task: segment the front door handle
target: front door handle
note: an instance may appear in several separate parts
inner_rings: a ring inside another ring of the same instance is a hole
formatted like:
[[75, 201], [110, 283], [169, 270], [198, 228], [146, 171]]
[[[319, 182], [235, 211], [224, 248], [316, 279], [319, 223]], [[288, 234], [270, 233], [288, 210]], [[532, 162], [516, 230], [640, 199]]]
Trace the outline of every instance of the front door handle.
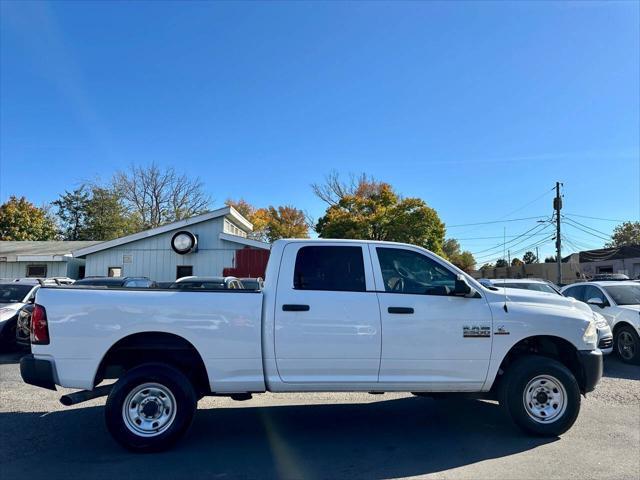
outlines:
[[297, 304], [283, 304], [282, 306], [282, 310], [285, 311], [294, 311], [296, 312], [307, 311], [311, 310], [309, 305]]
[[388, 307], [388, 313], [393, 314], [412, 314], [414, 313], [414, 309], [410, 307]]

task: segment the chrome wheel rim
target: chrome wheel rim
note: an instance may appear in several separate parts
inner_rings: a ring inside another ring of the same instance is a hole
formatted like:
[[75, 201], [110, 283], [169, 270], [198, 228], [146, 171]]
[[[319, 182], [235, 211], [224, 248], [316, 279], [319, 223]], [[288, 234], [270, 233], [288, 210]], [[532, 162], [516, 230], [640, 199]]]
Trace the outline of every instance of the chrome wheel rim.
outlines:
[[548, 375], [540, 375], [529, 381], [523, 393], [523, 401], [525, 409], [530, 418], [539, 423], [547, 424], [552, 423], [560, 418], [566, 410], [567, 404], [567, 396], [565, 388], [559, 380], [552, 376]]
[[137, 436], [150, 437], [160, 435], [170, 427], [175, 419], [176, 413], [176, 404], [175, 397], [166, 386], [156, 383], [146, 383], [135, 387], [127, 396], [123, 405], [122, 415], [126, 427]]
[[618, 334], [617, 344], [618, 348], [618, 352], [623, 359], [627, 360], [631, 360], [635, 355], [635, 342], [633, 336], [628, 331], [623, 331]]

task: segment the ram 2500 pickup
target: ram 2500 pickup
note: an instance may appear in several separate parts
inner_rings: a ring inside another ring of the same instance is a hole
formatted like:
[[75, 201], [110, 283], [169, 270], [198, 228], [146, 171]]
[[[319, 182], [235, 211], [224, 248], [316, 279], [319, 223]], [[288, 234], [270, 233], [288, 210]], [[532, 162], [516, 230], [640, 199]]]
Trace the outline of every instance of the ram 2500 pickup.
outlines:
[[20, 360], [24, 382], [52, 389], [57, 385], [84, 390], [60, 398], [67, 405], [108, 394], [105, 410], [107, 428], [118, 442], [133, 450], [144, 451], [164, 449], [184, 434], [191, 422], [199, 399], [207, 395], [228, 396], [240, 400], [260, 392], [407, 391], [417, 395], [476, 394], [500, 400], [515, 423], [527, 432], [540, 435], [559, 435], [570, 428], [579, 414], [581, 395], [594, 389], [602, 374], [602, 354], [596, 347], [597, 336], [592, 312], [586, 304], [553, 294], [483, 286], [462, 271], [428, 250], [407, 244], [341, 240], [281, 240], [273, 243], [263, 291], [227, 290], [206, 291], [130, 289], [112, 290], [76, 287], [41, 288], [36, 297], [31, 327], [32, 354]]

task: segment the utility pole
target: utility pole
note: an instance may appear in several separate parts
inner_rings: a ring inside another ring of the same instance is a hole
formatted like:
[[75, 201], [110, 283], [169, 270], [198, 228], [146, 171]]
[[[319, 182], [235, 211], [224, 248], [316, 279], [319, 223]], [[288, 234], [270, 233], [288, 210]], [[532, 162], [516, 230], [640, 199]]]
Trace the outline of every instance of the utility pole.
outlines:
[[510, 250], [508, 250], [508, 264], [510, 267], [511, 263]]
[[562, 198], [560, 194], [560, 186], [563, 185], [559, 182], [556, 182], [556, 197], [554, 198], [553, 205], [555, 211], [556, 219], [556, 251], [557, 273], [557, 285], [561, 287], [562, 281], [562, 274], [561, 241], [561, 221], [560, 212], [562, 208]]
[[539, 258], [539, 253], [537, 245], [536, 247], [536, 263], [540, 263]]

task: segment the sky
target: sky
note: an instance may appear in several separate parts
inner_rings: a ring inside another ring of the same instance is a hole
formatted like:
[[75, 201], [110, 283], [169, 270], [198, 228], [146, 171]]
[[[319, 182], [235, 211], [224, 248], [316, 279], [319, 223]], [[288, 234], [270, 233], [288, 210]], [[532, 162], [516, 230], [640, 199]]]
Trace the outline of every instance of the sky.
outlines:
[[326, 209], [309, 188], [333, 170], [345, 175], [363, 172], [392, 184], [400, 194], [423, 198], [447, 224], [447, 233], [476, 255], [479, 264], [501, 257], [504, 236], [514, 257], [539, 243], [540, 256], [552, 253], [551, 229], [536, 221], [551, 217], [554, 182], [563, 182], [566, 239], [564, 252], [601, 246], [619, 220], [640, 220], [640, 2], [248, 2], [32, 2], [0, 2], [0, 201], [22, 194], [39, 206], [87, 180], [109, 179], [116, 170], [154, 162], [201, 178], [217, 207], [228, 198], [243, 198], [258, 206], [292, 204], [317, 219]]

